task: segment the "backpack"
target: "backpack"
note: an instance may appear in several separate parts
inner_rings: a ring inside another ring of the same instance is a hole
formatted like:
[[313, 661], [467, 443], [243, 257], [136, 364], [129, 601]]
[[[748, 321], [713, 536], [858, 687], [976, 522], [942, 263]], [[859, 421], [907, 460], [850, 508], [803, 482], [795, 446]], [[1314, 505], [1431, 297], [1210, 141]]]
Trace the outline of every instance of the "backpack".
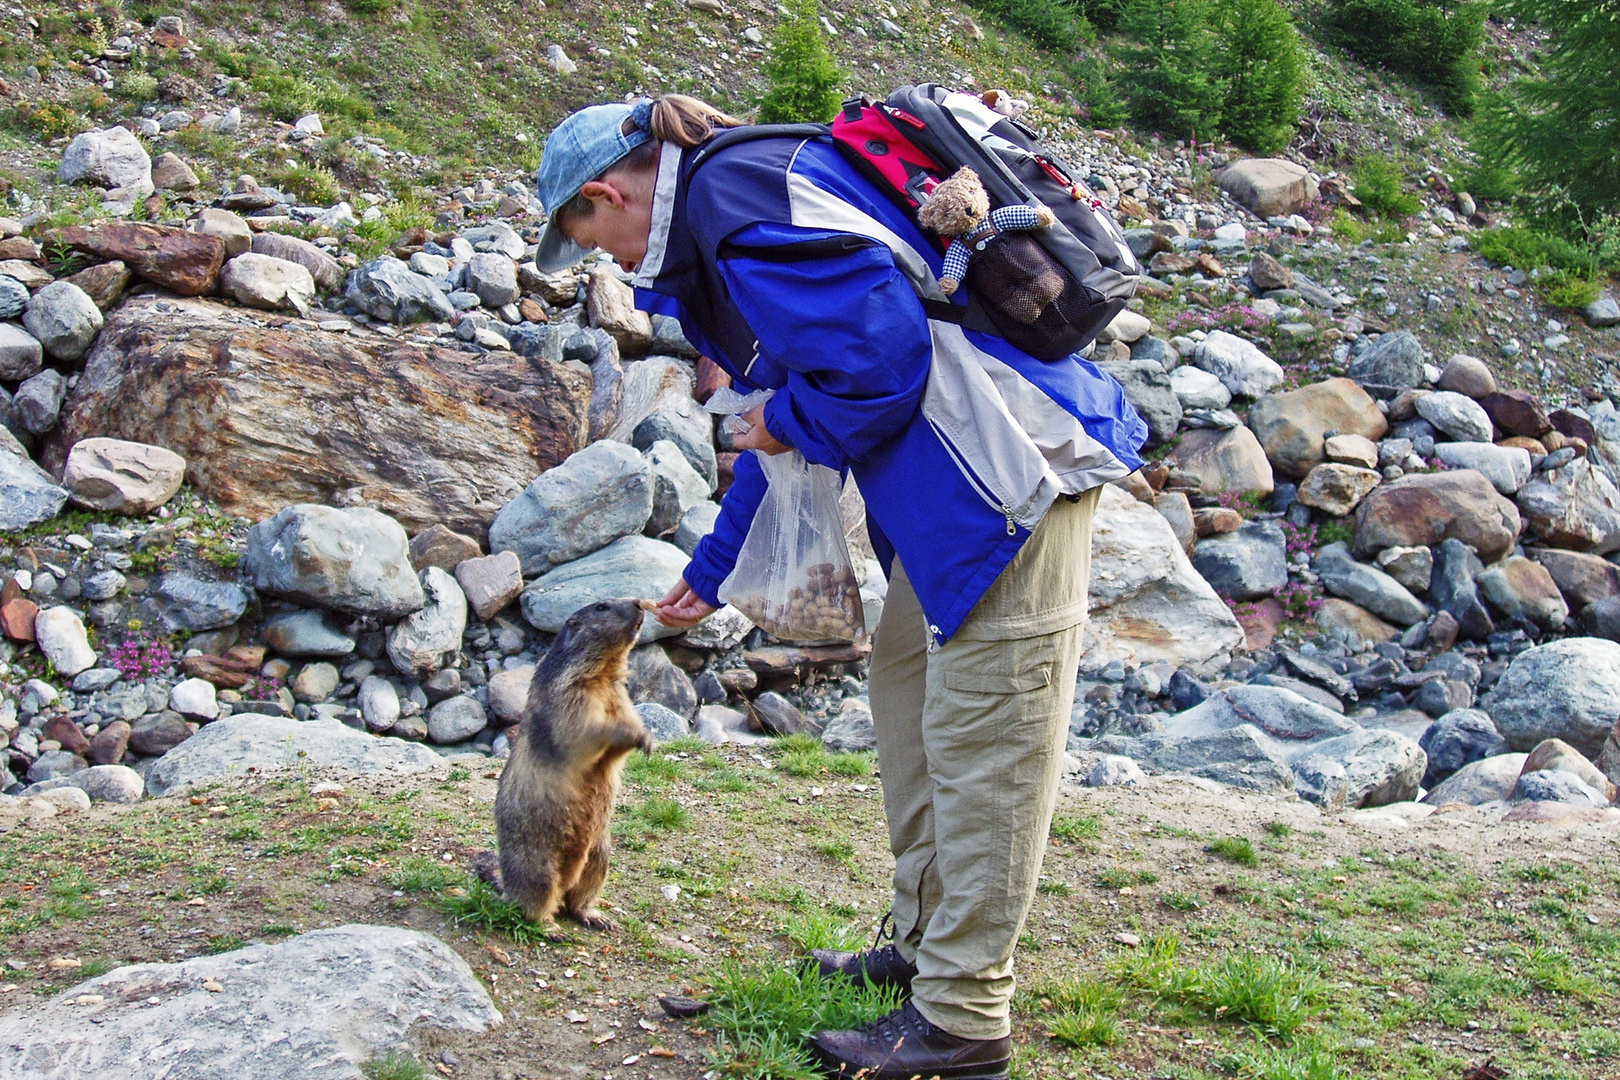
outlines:
[[[737, 142], [770, 136], [831, 137], [843, 157], [905, 214], [944, 253], [949, 241], [918, 222], [918, 209], [935, 187], [965, 165], [977, 173], [993, 208], [1046, 205], [1056, 220], [1045, 228], [1000, 232], [977, 242], [965, 277], [966, 305], [922, 297], [928, 316], [996, 335], [1037, 358], [1055, 360], [1085, 348], [1127, 304], [1143, 271], [1114, 220], [1098, 196], [1026, 126], [993, 110], [973, 95], [924, 84], [899, 88], [881, 103], [851, 97], [831, 125], [761, 125], [720, 131], [700, 147], [693, 161], [694, 169], [716, 151]], [[1032, 305], [1029, 286], [1046, 282]]]

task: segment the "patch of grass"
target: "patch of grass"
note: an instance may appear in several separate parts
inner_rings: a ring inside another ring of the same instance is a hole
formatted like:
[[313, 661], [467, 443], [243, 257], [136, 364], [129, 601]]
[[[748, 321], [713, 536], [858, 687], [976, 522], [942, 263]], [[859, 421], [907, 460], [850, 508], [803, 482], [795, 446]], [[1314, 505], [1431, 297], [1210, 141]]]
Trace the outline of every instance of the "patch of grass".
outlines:
[[244, 939], [235, 933], [210, 935], [206, 940], [207, 952], [215, 954], [229, 952], [242, 948], [245, 944]]
[[78, 979], [91, 979], [107, 973], [115, 968], [115, 963], [107, 958], [97, 957], [84, 962], [75, 974]]
[[851, 863], [855, 853], [855, 846], [852, 839], [846, 838], [831, 840], [817, 841], [810, 844], [811, 850], [816, 854], [843, 863]]
[[1048, 1025], [1047, 1035], [1074, 1048], [1113, 1046], [1122, 1040], [1122, 1034], [1117, 1015], [1124, 1002], [1124, 996], [1118, 988], [1096, 979], [1066, 979], [1036, 988], [1034, 995], [1054, 1013]]
[[686, 808], [673, 799], [662, 797], [651, 797], [634, 809], [634, 816], [645, 832], [658, 832], [687, 828], [690, 823], [690, 816]]
[[528, 920], [517, 906], [501, 897], [490, 885], [478, 879], [463, 878], [463, 885], [446, 890], [433, 899], [432, 904], [458, 925], [475, 927], [500, 934], [519, 944], [528, 945], [538, 944], [549, 940], [554, 928], [540, 926]]
[[1037, 891], [1043, 894], [1061, 897], [1069, 896], [1073, 891], [1072, 887], [1066, 882], [1058, 879], [1042, 877], [1037, 886]]
[[81, 920], [90, 916], [98, 906], [93, 898], [95, 886], [83, 871], [77, 868], [71, 868], [51, 879], [46, 890], [47, 899], [42, 909], [43, 917], [53, 923]]
[[1250, 839], [1239, 837], [1225, 837], [1213, 841], [1205, 850], [1218, 857], [1237, 864], [1249, 867], [1257, 866], [1259, 861]]
[[672, 755], [656, 753], [651, 755], [638, 752], [631, 755], [626, 764], [624, 775], [626, 780], [632, 783], [647, 785], [662, 785], [681, 778], [684, 773], [683, 763]]
[[1264, 828], [1268, 835], [1274, 838], [1281, 839], [1290, 836], [1294, 831], [1291, 825], [1285, 822], [1279, 821], [1267, 822]]
[[1490, 970], [1471, 964], [1456, 964], [1443, 967], [1432, 968], [1427, 974], [1428, 987], [1422, 1013], [1445, 1024], [1458, 1026], [1477, 1016], [1482, 1009], [1486, 1008], [1499, 981], [1497, 975]]
[[1262, 1043], [1250, 1048], [1242, 1049], [1216, 1059], [1217, 1063], [1223, 1070], [1251, 1080], [1344, 1080], [1348, 1075], [1335, 1062], [1332, 1054], [1320, 1048], [1296, 1049], [1272, 1046]]
[[807, 954], [813, 949], [831, 949], [857, 952], [863, 946], [863, 932], [856, 923], [818, 908], [791, 913], [782, 923], [781, 932], [795, 947], [799, 954]]
[[809, 965], [791, 970], [769, 964], [751, 967], [729, 959], [710, 977], [712, 1009], [704, 1021], [717, 1032], [711, 1061], [725, 1075], [745, 1080], [818, 1080], [823, 1074], [814, 1066], [803, 1041], [817, 1030], [856, 1028], [894, 1010], [901, 1002], [898, 988], [859, 988], [843, 980], [823, 980]]
[[833, 775], [855, 778], [862, 778], [871, 776], [873, 772], [872, 756], [862, 753], [835, 753], [829, 755], [828, 769]]
[[1172, 892], [1161, 897], [1161, 902], [1166, 906], [1181, 912], [1190, 912], [1199, 910], [1205, 906], [1205, 901], [1195, 894], [1187, 892]]
[[1188, 967], [1179, 963], [1180, 938], [1174, 934], [1153, 935], [1112, 962], [1111, 971], [1117, 981], [1166, 1001], [1189, 1006], [1214, 1019], [1235, 1021], [1249, 1026], [1264, 1035], [1289, 1038], [1321, 1010], [1327, 993], [1317, 974], [1267, 954], [1248, 952], [1230, 954], [1202, 966]]
[[1532, 946], [1520, 950], [1520, 970], [1524, 977], [1537, 987], [1548, 992], [1573, 997], [1584, 1002], [1596, 1001], [1604, 992], [1602, 984], [1576, 969], [1567, 953], [1542, 946]]
[[1151, 884], [1159, 880], [1159, 874], [1150, 870], [1131, 870], [1115, 867], [1108, 867], [1099, 871], [1094, 880], [1097, 887], [1107, 890], [1116, 890], [1141, 884]]
[[1089, 815], [1060, 815], [1053, 818], [1049, 834], [1054, 838], [1070, 843], [1098, 840], [1101, 836], [1100, 819]]
[[755, 786], [751, 778], [733, 767], [720, 763], [711, 771], [700, 777], [693, 784], [697, 790], [707, 793], [737, 793], [749, 791]]
[[437, 890], [457, 884], [465, 880], [463, 873], [440, 860], [424, 857], [410, 857], [402, 860], [398, 868], [389, 874], [385, 880], [392, 888], [409, 893]]
[[1051, 1021], [1048, 1031], [1051, 1037], [1071, 1047], [1112, 1046], [1121, 1041], [1122, 1035], [1117, 1017], [1110, 1013], [1089, 1009], [1077, 1009], [1060, 1014]]
[[423, 1066], [407, 1053], [392, 1051], [379, 1058], [375, 1058], [360, 1065], [361, 1071], [366, 1080], [425, 1080], [427, 1074]]

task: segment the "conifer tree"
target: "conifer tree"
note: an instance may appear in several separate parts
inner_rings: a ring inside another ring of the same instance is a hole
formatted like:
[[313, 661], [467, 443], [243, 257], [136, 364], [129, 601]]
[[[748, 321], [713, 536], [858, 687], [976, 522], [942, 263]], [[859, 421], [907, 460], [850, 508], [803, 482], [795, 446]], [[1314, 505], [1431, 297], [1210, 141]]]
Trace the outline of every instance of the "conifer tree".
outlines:
[[1492, 100], [1481, 120], [1483, 155], [1511, 166], [1532, 186], [1543, 190], [1561, 189], [1579, 206], [1599, 212], [1620, 213], [1620, 76], [1620, 0], [1508, 0], [1507, 13], [1537, 23], [1549, 36], [1538, 74], [1516, 80], [1503, 96]]
[[1129, 43], [1119, 50], [1124, 69], [1121, 80], [1129, 97], [1136, 122], [1170, 135], [1212, 138], [1220, 126], [1221, 88], [1214, 64], [1215, 42], [1210, 26], [1211, 9], [1208, 0], [1130, 0], [1120, 16], [1119, 29]]
[[1216, 13], [1218, 49], [1216, 76], [1222, 86], [1221, 124], [1224, 134], [1239, 145], [1261, 154], [1275, 154], [1284, 149], [1293, 138], [1303, 97], [1305, 72], [1299, 37], [1286, 11], [1274, 0], [1220, 0]]
[[779, 27], [769, 55], [762, 69], [771, 84], [759, 108], [758, 122], [765, 123], [829, 122], [836, 113], [843, 98], [841, 86], [844, 77], [829, 52], [819, 22], [818, 10], [814, 0], [791, 0], [789, 8], [793, 15]]

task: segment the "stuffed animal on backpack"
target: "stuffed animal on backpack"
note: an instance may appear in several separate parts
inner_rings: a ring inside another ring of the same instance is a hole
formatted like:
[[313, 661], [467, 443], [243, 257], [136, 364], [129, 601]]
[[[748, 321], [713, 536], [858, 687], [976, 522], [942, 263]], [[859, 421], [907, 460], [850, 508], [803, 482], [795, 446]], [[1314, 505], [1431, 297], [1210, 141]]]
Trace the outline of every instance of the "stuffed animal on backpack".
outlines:
[[[988, 196], [979, 175], [966, 165], [937, 185], [918, 209], [919, 223], [950, 239], [939, 283], [946, 296], [954, 293], [968, 274], [970, 262], [1001, 234], [1033, 230], [1051, 225], [1056, 218], [1047, 206], [1010, 205], [991, 210]], [[1017, 321], [1032, 325], [1046, 307], [1063, 292], [1063, 280], [1058, 273], [1038, 270], [1034, 273], [1017, 273], [1017, 282], [984, 282], [988, 290]]]

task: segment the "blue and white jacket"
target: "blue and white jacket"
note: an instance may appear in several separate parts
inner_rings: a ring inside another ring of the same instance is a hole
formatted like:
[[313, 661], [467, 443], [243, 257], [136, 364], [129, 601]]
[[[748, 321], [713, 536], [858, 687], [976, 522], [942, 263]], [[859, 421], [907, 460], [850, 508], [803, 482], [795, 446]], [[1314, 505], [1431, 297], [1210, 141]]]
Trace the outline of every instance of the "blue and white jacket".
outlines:
[[[924, 611], [933, 643], [952, 637], [1055, 500], [1120, 478], [1139, 468], [1147, 429], [1115, 380], [1078, 356], [1041, 362], [997, 338], [926, 317], [918, 293], [944, 302], [937, 279], [942, 257], [914, 225], [840, 157], [829, 138], [768, 137], [725, 146], [694, 171], [689, 154], [665, 142], [657, 173], [649, 249], [635, 279], [637, 307], [678, 318], [690, 342], [730, 373], [740, 390], [775, 388], [764, 415], [769, 433], [813, 462], [853, 474], [866, 502], [871, 540], [887, 572], [897, 553]], [[694, 551], [685, 581], [711, 605], [733, 566], [766, 485], [754, 454], [741, 455], [714, 530]]]

